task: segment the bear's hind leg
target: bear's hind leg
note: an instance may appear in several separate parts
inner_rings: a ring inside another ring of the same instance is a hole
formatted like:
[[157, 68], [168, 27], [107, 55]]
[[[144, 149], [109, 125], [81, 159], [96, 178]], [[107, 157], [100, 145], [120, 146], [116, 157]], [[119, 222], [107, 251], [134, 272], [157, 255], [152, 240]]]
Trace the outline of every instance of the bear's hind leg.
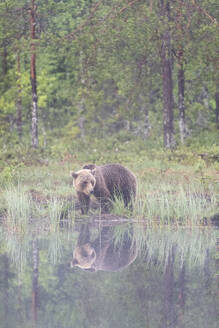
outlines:
[[112, 208], [112, 203], [110, 201], [103, 198], [103, 199], [100, 200], [100, 209], [102, 214], [106, 214], [109, 213]]

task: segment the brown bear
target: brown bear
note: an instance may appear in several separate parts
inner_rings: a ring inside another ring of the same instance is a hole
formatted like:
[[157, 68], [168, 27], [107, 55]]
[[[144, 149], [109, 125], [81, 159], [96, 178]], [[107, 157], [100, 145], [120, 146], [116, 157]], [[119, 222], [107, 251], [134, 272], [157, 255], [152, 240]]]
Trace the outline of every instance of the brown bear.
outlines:
[[115, 200], [115, 198], [121, 198], [123, 201], [125, 206], [132, 208], [132, 202], [135, 198], [136, 194], [136, 179], [133, 173], [126, 168], [119, 164], [109, 164], [101, 166], [97, 166], [94, 164], [83, 165], [82, 171], [74, 172], [71, 173], [81, 207], [82, 214], [87, 214], [89, 209], [90, 197], [92, 193], [99, 201], [101, 206], [101, 212], [108, 212], [110, 208], [111, 202]]

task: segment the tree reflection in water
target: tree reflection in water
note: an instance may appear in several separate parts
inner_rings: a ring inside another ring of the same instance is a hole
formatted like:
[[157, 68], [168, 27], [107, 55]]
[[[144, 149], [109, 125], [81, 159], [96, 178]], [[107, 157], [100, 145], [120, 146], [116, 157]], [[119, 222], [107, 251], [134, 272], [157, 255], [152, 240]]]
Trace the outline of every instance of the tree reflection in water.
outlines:
[[156, 226], [150, 229], [144, 224], [125, 222], [104, 217], [104, 220], [77, 221], [73, 226], [64, 226], [51, 229], [47, 222], [37, 221], [20, 229], [11, 229], [9, 222], [3, 222], [0, 227], [1, 246], [0, 251], [0, 311], [1, 327], [51, 327], [67, 328], [72, 327], [151, 327], [160, 328], [171, 327], [175, 328], [190, 327], [218, 327], [218, 297], [216, 247], [217, 231], [211, 227], [184, 227]]

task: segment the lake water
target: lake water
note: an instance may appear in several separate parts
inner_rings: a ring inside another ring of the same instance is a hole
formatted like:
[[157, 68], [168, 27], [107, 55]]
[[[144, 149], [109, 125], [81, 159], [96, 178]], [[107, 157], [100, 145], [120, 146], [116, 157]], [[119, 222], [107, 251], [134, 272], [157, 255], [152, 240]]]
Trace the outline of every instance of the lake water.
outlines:
[[218, 231], [212, 227], [172, 227], [155, 225], [152, 229], [141, 223], [131, 223], [124, 221], [107, 219], [103, 220], [79, 221], [74, 224], [52, 225], [46, 222], [37, 221], [28, 226], [13, 226], [3, 222], [0, 227], [0, 328], [26, 328], [31, 327], [50, 328], [87, 328], [124, 328], [216, 328], [219, 324], [219, 261], [217, 254], [217, 239]]

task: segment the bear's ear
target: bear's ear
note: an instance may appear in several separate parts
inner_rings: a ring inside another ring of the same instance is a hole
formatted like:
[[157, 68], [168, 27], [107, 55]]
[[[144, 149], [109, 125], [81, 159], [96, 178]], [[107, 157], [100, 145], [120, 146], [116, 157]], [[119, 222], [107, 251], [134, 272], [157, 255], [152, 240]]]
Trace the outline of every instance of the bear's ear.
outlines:
[[86, 169], [90, 169], [90, 170], [94, 169], [96, 165], [94, 164], [86, 164], [81, 168]]
[[70, 171], [70, 176], [72, 176], [75, 180], [77, 178], [78, 174], [72, 171]]

